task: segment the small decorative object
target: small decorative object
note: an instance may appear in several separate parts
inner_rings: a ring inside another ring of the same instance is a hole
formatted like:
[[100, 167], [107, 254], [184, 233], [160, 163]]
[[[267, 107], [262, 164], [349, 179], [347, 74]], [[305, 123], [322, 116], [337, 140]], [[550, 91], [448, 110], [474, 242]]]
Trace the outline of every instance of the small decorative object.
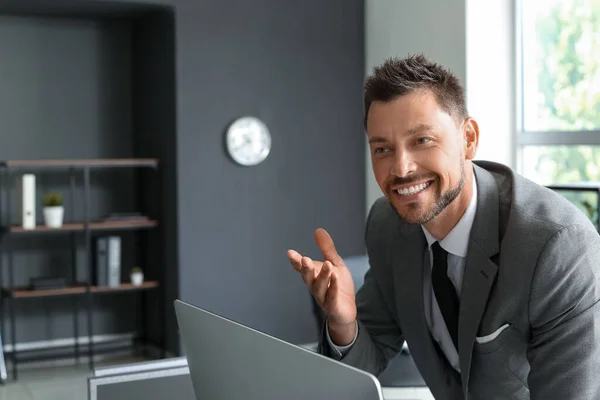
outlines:
[[131, 272], [131, 282], [134, 286], [138, 286], [142, 285], [144, 280], [144, 276], [143, 272], [140, 267], [134, 267]]
[[62, 227], [64, 214], [63, 199], [62, 195], [58, 193], [48, 193], [43, 200], [44, 209], [43, 210], [45, 223], [47, 227], [54, 228], [58, 228]]
[[244, 166], [251, 166], [259, 164], [267, 158], [271, 149], [271, 136], [268, 128], [262, 121], [254, 117], [242, 117], [233, 122], [228, 128], [226, 133], [225, 142], [227, 150], [231, 158], [237, 163]]

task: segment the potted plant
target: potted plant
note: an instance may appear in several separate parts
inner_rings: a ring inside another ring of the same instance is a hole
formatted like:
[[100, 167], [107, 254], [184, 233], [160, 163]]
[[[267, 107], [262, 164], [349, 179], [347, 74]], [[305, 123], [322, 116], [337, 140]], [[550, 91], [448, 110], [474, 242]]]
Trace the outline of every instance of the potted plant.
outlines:
[[137, 267], [132, 268], [131, 273], [131, 283], [135, 286], [141, 286], [144, 280], [144, 276], [143, 272], [141, 268], [136, 266]]
[[53, 228], [58, 228], [62, 227], [64, 215], [63, 198], [62, 194], [56, 193], [49, 193], [44, 197], [43, 202], [44, 207], [43, 209], [44, 219], [46, 226]]

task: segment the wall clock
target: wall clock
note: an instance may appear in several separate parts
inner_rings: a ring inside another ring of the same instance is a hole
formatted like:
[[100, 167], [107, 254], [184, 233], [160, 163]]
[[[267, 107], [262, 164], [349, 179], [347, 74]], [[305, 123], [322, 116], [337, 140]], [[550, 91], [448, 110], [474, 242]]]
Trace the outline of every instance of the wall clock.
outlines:
[[271, 149], [271, 136], [268, 128], [260, 119], [253, 117], [241, 117], [233, 122], [227, 129], [225, 141], [227, 151], [231, 158], [237, 163], [244, 166], [251, 166], [256, 165], [264, 161], [269, 154]]

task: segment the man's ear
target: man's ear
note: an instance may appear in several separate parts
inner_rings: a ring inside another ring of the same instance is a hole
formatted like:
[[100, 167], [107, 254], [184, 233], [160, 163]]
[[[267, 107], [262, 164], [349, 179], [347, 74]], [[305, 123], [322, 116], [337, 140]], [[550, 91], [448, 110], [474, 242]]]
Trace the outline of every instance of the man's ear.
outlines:
[[479, 140], [479, 127], [477, 122], [472, 118], [467, 118], [464, 123], [465, 154], [465, 158], [472, 161], [475, 157], [477, 152]]

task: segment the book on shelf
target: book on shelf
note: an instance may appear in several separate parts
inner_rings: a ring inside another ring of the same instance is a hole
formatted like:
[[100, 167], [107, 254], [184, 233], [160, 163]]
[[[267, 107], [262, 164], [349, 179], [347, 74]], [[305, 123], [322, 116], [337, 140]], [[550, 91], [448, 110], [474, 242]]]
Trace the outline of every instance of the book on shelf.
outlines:
[[68, 282], [65, 277], [51, 276], [46, 277], [38, 277], [30, 278], [30, 282], [29, 289], [32, 290], [44, 290], [59, 289], [67, 287]]
[[121, 238], [118, 236], [105, 236], [96, 239], [95, 254], [96, 263], [95, 267], [96, 277], [96, 285], [98, 286], [119, 287], [121, 283]]

